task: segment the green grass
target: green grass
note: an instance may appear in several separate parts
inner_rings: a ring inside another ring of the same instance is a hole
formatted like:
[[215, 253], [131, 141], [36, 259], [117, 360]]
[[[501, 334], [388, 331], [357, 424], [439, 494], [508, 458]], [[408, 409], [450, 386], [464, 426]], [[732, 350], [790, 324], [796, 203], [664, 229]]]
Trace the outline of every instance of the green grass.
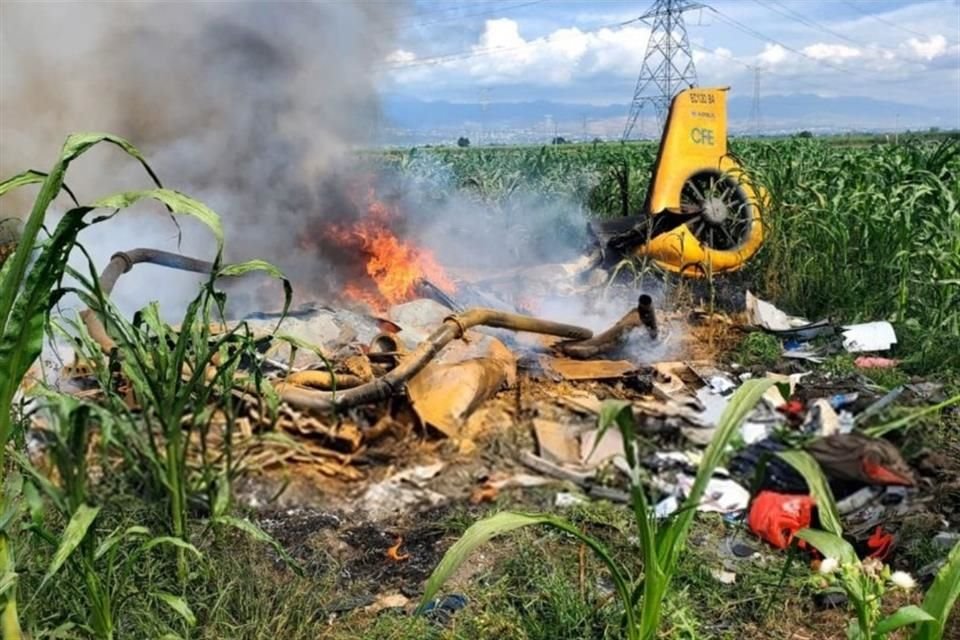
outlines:
[[764, 332], [756, 331], [749, 334], [742, 340], [733, 356], [735, 362], [745, 366], [757, 366], [772, 367], [781, 359], [782, 347], [778, 338]]

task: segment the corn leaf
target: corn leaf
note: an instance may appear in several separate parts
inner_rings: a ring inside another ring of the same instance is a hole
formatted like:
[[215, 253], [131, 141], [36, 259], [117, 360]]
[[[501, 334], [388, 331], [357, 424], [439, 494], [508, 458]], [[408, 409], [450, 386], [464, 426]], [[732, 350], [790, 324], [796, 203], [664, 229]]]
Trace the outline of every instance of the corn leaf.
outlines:
[[0, 182], [0, 196], [4, 195], [8, 192], [20, 187], [31, 184], [42, 183], [46, 179], [47, 174], [33, 170], [29, 170]]
[[4, 598], [7, 592], [16, 585], [18, 574], [15, 572], [9, 571], [0, 576], [0, 599]]
[[[10, 260], [11, 268], [0, 285], [0, 336], [4, 333], [16, 291], [25, 275], [30, 255], [33, 251], [36, 238], [43, 224], [47, 209], [62, 187], [66, 169], [72, 161], [100, 142], [108, 142], [118, 146], [141, 163], [157, 185], [162, 186], [154, 173], [138, 150], [125, 139], [105, 133], [78, 133], [69, 135], [61, 150], [60, 157], [44, 180], [31, 212], [24, 225], [19, 244], [13, 256]], [[33, 180], [34, 175], [27, 177], [16, 177], [12, 180], [22, 185], [25, 180]]]
[[23, 489], [23, 476], [19, 473], [15, 471], [9, 473], [4, 483], [2, 500], [0, 503], [0, 532], [5, 532], [7, 527], [13, 519], [20, 511], [20, 507], [18, 499]]
[[152, 595], [164, 603], [179, 615], [181, 616], [188, 626], [192, 627], [196, 625], [196, 619], [195, 615], [187, 604], [186, 600], [182, 598], [167, 592], [154, 592]]
[[43, 579], [37, 591], [40, 592], [49, 581], [59, 570], [69, 557], [85, 538], [90, 527], [99, 513], [100, 507], [91, 507], [84, 504], [79, 507], [69, 521], [62, 535], [60, 544]]
[[229, 526], [237, 529], [249, 535], [255, 540], [267, 544], [291, 567], [297, 572], [302, 574], [302, 569], [299, 564], [295, 561], [278, 541], [253, 523], [248, 520], [230, 516], [221, 516], [213, 522], [220, 524]]
[[707, 486], [727, 447], [736, 434], [747, 415], [756, 407], [763, 395], [772, 385], [774, 381], [763, 379], [745, 381], [731, 397], [718, 422], [716, 431], [701, 461], [693, 487], [658, 545], [658, 553], [665, 571], [672, 573], [696, 512]]
[[223, 241], [223, 231], [219, 216], [201, 202], [174, 190], [159, 188], [149, 190], [125, 192], [115, 194], [99, 200], [93, 204], [95, 208], [124, 209], [144, 199], [152, 199], [162, 203], [173, 213], [194, 217], [206, 225], [214, 235], [217, 242], [218, 249], [222, 249]]
[[193, 545], [179, 538], [170, 536], [159, 536], [151, 539], [143, 545], [143, 550], [149, 550], [159, 545], [170, 545], [188, 551], [198, 558], [202, 557], [201, 552]]
[[590, 548], [607, 567], [610, 571], [618, 594], [625, 608], [626, 626], [630, 638], [634, 637], [636, 628], [632, 608], [629, 604], [631, 594], [629, 578], [609, 554], [603, 545], [563, 519], [547, 515], [525, 514], [513, 512], [502, 512], [474, 523], [446, 553], [426, 583], [423, 596], [414, 614], [420, 614], [435, 597], [444, 583], [467, 559], [474, 550], [495, 537], [526, 526], [535, 525], [547, 525], [571, 535]]
[[938, 640], [943, 637], [947, 627], [947, 621], [960, 593], [960, 543], [957, 543], [950, 552], [944, 565], [940, 570], [926, 594], [922, 603], [922, 609], [932, 616], [934, 620], [923, 623], [918, 631], [914, 636], [914, 640]]
[[122, 530], [119, 528], [115, 530], [105, 539], [98, 546], [94, 554], [94, 559], [99, 559], [110, 551], [118, 544], [125, 539], [137, 536], [149, 536], [150, 532], [146, 527], [140, 526], [132, 526]]
[[61, 512], [66, 512], [66, 505], [63, 499], [62, 492], [43, 474], [34, 467], [23, 453], [12, 448], [9, 453], [12, 459], [22, 471], [28, 475], [32, 484], [46, 495]]
[[842, 564], [859, 564], [859, 559], [855, 550], [849, 543], [840, 536], [827, 531], [811, 529], [802, 529], [796, 533], [796, 537], [809, 543], [817, 549], [827, 557], [836, 559]]
[[838, 536], [842, 536], [843, 532], [842, 525], [834, 496], [818, 462], [809, 454], [804, 451], [796, 450], [777, 452], [776, 455], [788, 463], [802, 475], [813, 497], [817, 507], [820, 521], [824, 529]]
[[883, 619], [875, 626], [875, 634], [886, 634], [903, 627], [922, 622], [935, 620], [931, 615], [919, 607], [914, 605], [911, 605], [902, 607], [892, 614]]
[[886, 434], [901, 428], [907, 427], [917, 420], [922, 417], [941, 410], [955, 404], [960, 403], [960, 394], [940, 403], [923, 408], [890, 422], [865, 429], [864, 432], [873, 437], [881, 437]]
[[244, 262], [226, 265], [221, 268], [216, 275], [216, 278], [240, 276], [254, 272], [262, 272], [270, 277], [281, 280], [284, 291], [284, 303], [280, 318], [277, 325], [278, 329], [286, 315], [292, 300], [292, 286], [290, 282], [278, 268], [263, 260], [255, 259]]

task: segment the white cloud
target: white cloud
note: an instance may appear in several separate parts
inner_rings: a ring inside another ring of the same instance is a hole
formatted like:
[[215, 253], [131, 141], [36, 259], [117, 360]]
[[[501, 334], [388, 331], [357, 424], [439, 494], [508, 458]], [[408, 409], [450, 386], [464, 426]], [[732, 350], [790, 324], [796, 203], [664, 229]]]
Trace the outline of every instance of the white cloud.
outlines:
[[859, 49], [840, 44], [836, 44], [817, 43], [804, 47], [802, 50], [805, 54], [815, 59], [833, 61], [859, 57], [863, 54]]
[[[955, 72], [960, 53], [955, 36], [940, 22], [931, 22], [936, 6], [913, 7], [908, 15], [895, 15], [898, 24], [934, 36], [909, 38], [869, 18], [827, 24], [852, 35], [861, 45], [831, 43], [825, 36], [803, 30], [781, 31], [782, 23], [758, 18], [749, 21], [760, 33], [769, 33], [771, 39], [761, 44], [719, 24], [703, 37], [693, 33], [695, 63], [701, 84], [715, 86], [729, 85], [740, 95], [750, 92], [754, 81], [751, 65], [760, 68], [762, 93], [815, 93], [819, 95], [862, 95], [882, 99], [919, 103], [918, 94], [956, 95], [957, 87]], [[600, 104], [625, 101], [632, 90], [643, 61], [649, 35], [648, 27], [640, 23], [591, 30], [580, 26], [535, 31], [543, 22], [501, 18], [485, 20], [473, 42], [450, 55], [412, 54], [417, 48], [407, 45], [391, 54], [389, 77], [395, 91], [440, 99], [474, 101], [479, 87], [493, 87], [499, 100], [542, 99]], [[795, 51], [774, 42], [774, 38], [792, 46]], [[553, 24], [569, 23], [566, 18]]]
[[401, 49], [398, 49], [389, 54], [384, 60], [389, 64], [396, 64], [400, 65], [412, 62], [418, 57], [412, 52]]
[[[486, 21], [480, 37], [467, 54], [440, 60], [430, 66], [431, 74], [445, 81], [496, 84], [525, 84], [553, 87], [569, 85], [572, 81], [603, 74], [634, 76], [638, 71], [643, 58], [649, 33], [648, 28], [630, 26], [617, 29], [606, 28], [593, 31], [582, 31], [577, 27], [558, 29], [541, 38], [527, 40], [522, 36], [519, 25], [514, 19], [502, 18]], [[431, 59], [420, 60], [399, 49], [386, 62], [399, 65], [395, 76], [401, 83], [423, 77], [424, 73], [415, 71]]]
[[756, 57], [758, 61], [768, 66], [774, 66], [786, 60], [789, 54], [789, 52], [783, 47], [777, 44], [766, 43], [764, 46], [764, 50]]
[[907, 41], [907, 45], [914, 55], [925, 60], [929, 61], [947, 53], [948, 47], [946, 38], [941, 35], [938, 34], [930, 36], [929, 40], [923, 41], [916, 38], [911, 38]]

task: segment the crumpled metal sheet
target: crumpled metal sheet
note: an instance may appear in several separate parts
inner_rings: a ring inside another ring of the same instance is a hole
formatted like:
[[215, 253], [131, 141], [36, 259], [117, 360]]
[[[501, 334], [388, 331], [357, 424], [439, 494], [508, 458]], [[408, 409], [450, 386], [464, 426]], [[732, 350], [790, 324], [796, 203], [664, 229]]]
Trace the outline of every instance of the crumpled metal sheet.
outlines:
[[465, 339], [448, 345], [438, 357], [407, 383], [407, 391], [413, 407], [421, 421], [437, 429], [450, 438], [459, 437], [464, 421], [484, 402], [500, 390], [516, 383], [516, 357], [497, 339], [471, 331], [466, 334]]
[[541, 366], [548, 372], [554, 372], [566, 380], [592, 380], [613, 379], [625, 376], [637, 370], [637, 366], [627, 360], [578, 360], [545, 356], [541, 356], [540, 361]]

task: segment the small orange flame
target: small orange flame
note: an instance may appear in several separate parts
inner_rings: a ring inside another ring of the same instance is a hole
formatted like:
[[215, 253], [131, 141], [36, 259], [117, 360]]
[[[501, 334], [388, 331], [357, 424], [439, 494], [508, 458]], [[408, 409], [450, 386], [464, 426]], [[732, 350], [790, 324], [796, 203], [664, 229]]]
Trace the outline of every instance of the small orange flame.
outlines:
[[414, 297], [416, 284], [421, 278], [426, 278], [446, 292], [452, 293], [456, 287], [430, 252], [398, 238], [392, 231], [390, 223], [397, 215], [383, 203], [377, 200], [371, 190], [368, 199], [368, 216], [348, 227], [337, 225], [328, 230], [327, 235], [345, 248], [354, 249], [365, 256], [365, 271], [370, 281], [350, 281], [344, 287], [342, 292], [345, 298], [367, 303], [372, 309], [381, 310], [387, 306], [406, 301]]

